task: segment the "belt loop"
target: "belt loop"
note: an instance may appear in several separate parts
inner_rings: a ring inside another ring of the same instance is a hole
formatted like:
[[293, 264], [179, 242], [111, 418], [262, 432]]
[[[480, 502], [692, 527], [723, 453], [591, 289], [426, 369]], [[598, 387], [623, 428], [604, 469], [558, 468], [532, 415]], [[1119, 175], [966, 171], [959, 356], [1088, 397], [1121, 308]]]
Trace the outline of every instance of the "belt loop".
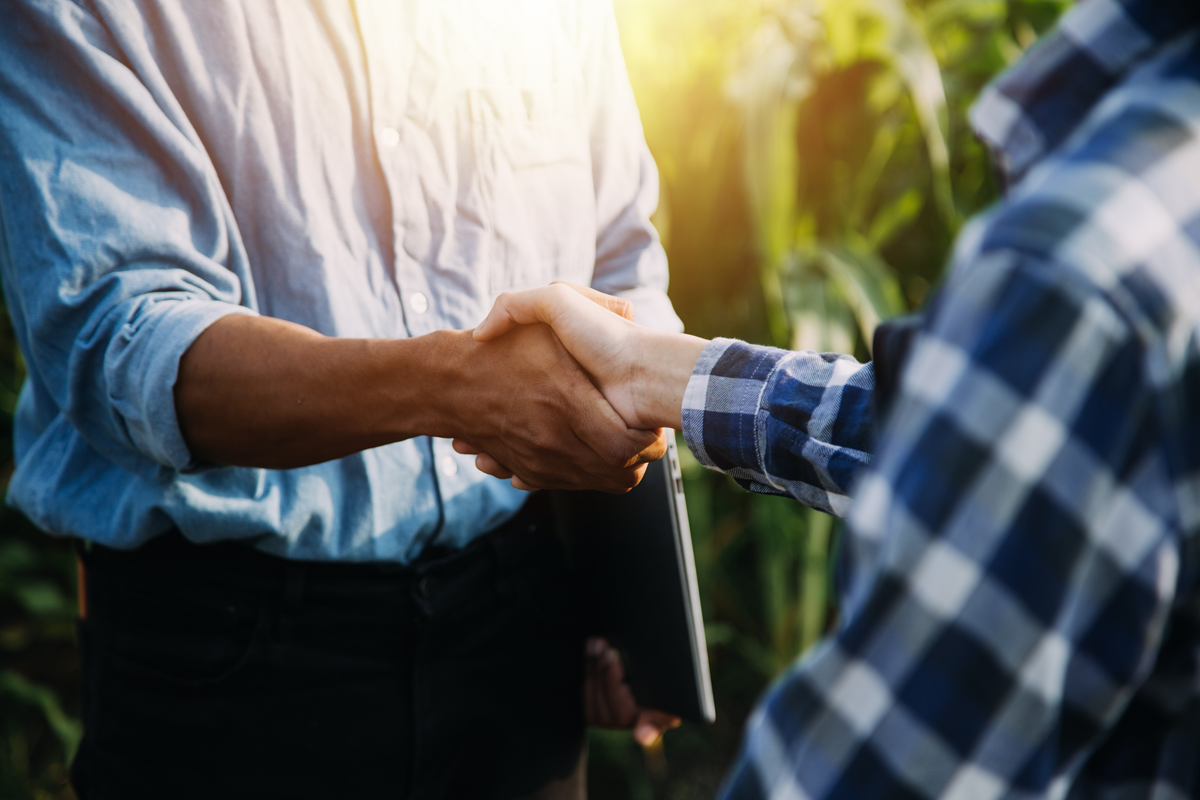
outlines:
[[303, 597], [305, 570], [304, 565], [289, 560], [286, 567], [284, 579], [284, 609], [287, 614], [294, 614], [299, 612]]

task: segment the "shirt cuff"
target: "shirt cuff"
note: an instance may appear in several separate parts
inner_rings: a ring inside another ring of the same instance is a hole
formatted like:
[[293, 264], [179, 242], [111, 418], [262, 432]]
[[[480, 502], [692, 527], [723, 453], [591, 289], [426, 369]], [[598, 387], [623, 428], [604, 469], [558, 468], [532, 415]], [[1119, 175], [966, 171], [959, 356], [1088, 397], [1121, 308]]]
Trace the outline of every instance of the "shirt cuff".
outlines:
[[122, 418], [133, 444], [143, 453], [155, 461], [181, 472], [193, 472], [205, 466], [195, 460], [183, 437], [176, 414], [174, 390], [181, 358], [203, 331], [223, 317], [235, 314], [257, 315], [246, 307], [218, 301], [165, 299], [150, 303], [132, 320], [124, 325], [106, 358], [105, 369], [111, 402]]
[[686, 388], [681, 413], [683, 434], [687, 446], [703, 465], [735, 475], [761, 473], [762, 460], [758, 445], [757, 420], [763, 394], [780, 359], [788, 355], [788, 351], [727, 339], [714, 339], [701, 354]]

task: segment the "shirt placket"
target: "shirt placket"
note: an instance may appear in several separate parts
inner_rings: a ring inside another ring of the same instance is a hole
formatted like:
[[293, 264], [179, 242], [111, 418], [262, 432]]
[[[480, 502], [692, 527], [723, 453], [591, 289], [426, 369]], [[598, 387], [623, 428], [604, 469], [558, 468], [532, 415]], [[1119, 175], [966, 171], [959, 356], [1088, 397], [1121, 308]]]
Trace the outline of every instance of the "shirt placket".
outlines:
[[[416, 1], [382, 0], [358, 0], [355, 4], [368, 74], [373, 139], [391, 202], [393, 234], [393, 275], [403, 310], [403, 319], [399, 322], [407, 336], [418, 336], [448, 327], [448, 322], [434, 305], [434, 296], [421, 265], [404, 250], [405, 186], [416, 179], [417, 165], [405, 147], [404, 118], [413, 99], [410, 77], [415, 56], [415, 32], [419, 30], [424, 4]], [[461, 469], [465, 457], [455, 453], [449, 440], [430, 438], [430, 453], [441, 498], [458, 494], [466, 485], [471, 471]]]
[[359, 0], [355, 3], [368, 74], [373, 141], [391, 201], [393, 244], [393, 276], [403, 309], [403, 327], [408, 336], [418, 336], [446, 327], [432, 301], [433, 296], [420, 264], [404, 251], [405, 185], [414, 179], [415, 166], [404, 145], [404, 119], [410, 99], [410, 74], [415, 52], [414, 32], [419, 21], [421, 3], [386, 0]]

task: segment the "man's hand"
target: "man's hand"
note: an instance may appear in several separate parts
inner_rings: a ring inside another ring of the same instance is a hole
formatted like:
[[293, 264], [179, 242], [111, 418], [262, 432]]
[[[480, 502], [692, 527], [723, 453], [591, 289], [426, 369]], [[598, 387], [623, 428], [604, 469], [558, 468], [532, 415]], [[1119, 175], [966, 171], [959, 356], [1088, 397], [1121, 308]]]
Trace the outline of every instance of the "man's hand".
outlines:
[[666, 730], [680, 726], [680, 718], [658, 711], [639, 707], [624, 679], [623, 667], [618, 653], [603, 638], [592, 638], [587, 641], [584, 698], [585, 719], [589, 725], [605, 728], [632, 729], [636, 740], [644, 746], [652, 745]]
[[582, 286], [559, 282], [545, 287], [501, 294], [486, 318], [472, 333], [477, 341], [485, 342], [523, 325], [541, 323], [550, 325], [566, 349], [587, 372], [630, 428], [645, 430], [662, 427], [680, 428], [682, 398], [696, 361], [708, 342], [697, 337], [656, 331], [633, 324], [621, 301]]
[[332, 338], [291, 323], [259, 316], [235, 315], [219, 320], [202, 333], [183, 357], [175, 390], [180, 428], [194, 456], [208, 463], [286, 469], [312, 464], [420, 435], [459, 439], [459, 447], [473, 447], [496, 456], [488, 462], [520, 488], [596, 488], [624, 492], [638, 483], [647, 463], [664, 455], [667, 443], [658, 431], [630, 430], [546, 326], [525, 326], [490, 343], [478, 343], [468, 331], [442, 331], [402, 340]]
[[661, 431], [630, 430], [546, 325], [521, 326], [487, 343], [476, 342], [468, 332], [456, 333], [434, 384], [444, 387], [433, 400], [444, 404], [443, 435], [453, 436], [460, 452], [487, 453], [480, 460], [490, 474], [511, 478], [513, 485], [523, 489], [596, 489], [623, 493], [638, 484], [647, 463], [664, 455], [667, 441]]
[[614, 408], [631, 427], [644, 429], [657, 426], [643, 425], [632, 394], [634, 372], [638, 355], [637, 338], [643, 329], [633, 323], [631, 306], [626, 302], [585, 287], [560, 282], [536, 289], [501, 294], [486, 318], [472, 333], [477, 341], [486, 342], [524, 324], [546, 323], [551, 326], [566, 348], [594, 380]]

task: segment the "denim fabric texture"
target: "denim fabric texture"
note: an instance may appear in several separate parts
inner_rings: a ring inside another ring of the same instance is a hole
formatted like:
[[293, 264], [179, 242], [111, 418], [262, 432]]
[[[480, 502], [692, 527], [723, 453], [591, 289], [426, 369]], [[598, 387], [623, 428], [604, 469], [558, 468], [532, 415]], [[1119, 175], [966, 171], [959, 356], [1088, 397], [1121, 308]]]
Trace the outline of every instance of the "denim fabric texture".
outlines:
[[507, 3], [368, 0], [329, 4], [164, 0], [20, 0], [5, 5], [0, 47], [0, 275], [29, 375], [15, 414], [15, 469], [7, 499], [46, 531], [130, 549], [173, 527], [195, 542], [245, 538], [264, 551], [297, 559], [409, 562], [430, 543], [460, 547], [512, 516], [528, 496], [478, 471], [446, 441], [420, 437], [297, 470], [215, 468], [194, 459], [178, 430], [172, 393], [180, 357], [207, 326], [229, 314], [257, 314], [289, 320], [335, 337], [401, 338], [476, 325], [499, 292], [566, 279], [629, 297], [644, 325], [680, 328], [666, 295], [666, 257], [649, 219], [658, 198], [657, 171], [646, 147], [609, 4], [600, 0], [516, 0]]

